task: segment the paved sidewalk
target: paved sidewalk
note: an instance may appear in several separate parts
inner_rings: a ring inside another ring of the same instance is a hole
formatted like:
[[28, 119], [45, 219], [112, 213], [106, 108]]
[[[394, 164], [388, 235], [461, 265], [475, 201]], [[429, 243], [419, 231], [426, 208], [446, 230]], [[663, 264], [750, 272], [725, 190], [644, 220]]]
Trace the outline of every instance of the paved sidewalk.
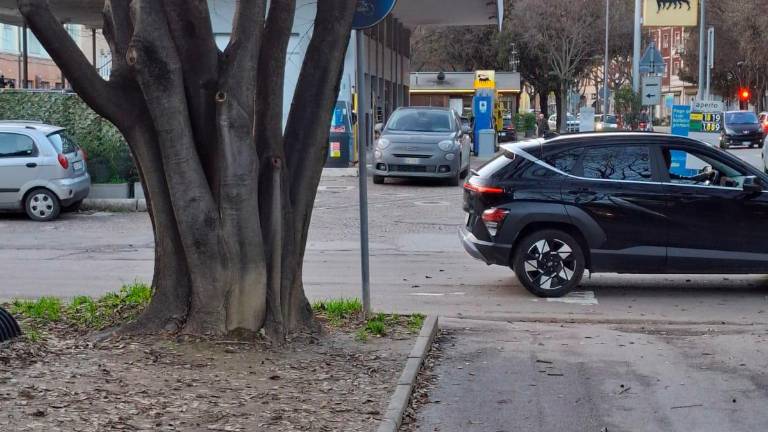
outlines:
[[768, 415], [764, 412], [768, 402], [768, 363], [765, 345], [768, 327], [688, 327], [680, 326], [657, 327], [483, 322], [441, 318], [441, 327], [450, 329], [450, 335], [442, 344], [445, 355], [435, 368], [440, 380], [430, 395], [431, 403], [419, 410], [417, 426], [407, 430], [451, 432], [535, 431], [539, 432], [582, 431], [747, 432], [768, 430]]

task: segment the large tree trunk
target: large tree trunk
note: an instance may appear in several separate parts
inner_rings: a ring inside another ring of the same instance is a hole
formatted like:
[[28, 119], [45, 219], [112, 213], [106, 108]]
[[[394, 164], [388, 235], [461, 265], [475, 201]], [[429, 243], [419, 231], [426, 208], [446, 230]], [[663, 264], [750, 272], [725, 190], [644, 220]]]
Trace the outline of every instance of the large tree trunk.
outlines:
[[284, 68], [295, 8], [295, 0], [272, 1], [267, 11], [266, 0], [238, 1], [231, 41], [224, 53], [216, 49], [206, 0], [106, 0], [104, 32], [113, 53], [113, 74], [108, 82], [101, 79], [48, 8], [46, 0], [19, 0], [19, 7], [35, 34], [63, 71], [86, 103], [121, 129], [133, 152], [145, 189], [155, 237], [154, 295], [148, 308], [140, 318], [123, 329], [132, 332], [181, 331], [193, 334], [252, 334], [264, 328], [273, 338], [282, 339], [290, 332], [314, 330], [313, 316], [302, 286], [302, 266], [313, 204], [325, 157], [331, 112], [337, 96], [356, 0], [318, 0], [314, 29], [284, 134], [282, 125]]

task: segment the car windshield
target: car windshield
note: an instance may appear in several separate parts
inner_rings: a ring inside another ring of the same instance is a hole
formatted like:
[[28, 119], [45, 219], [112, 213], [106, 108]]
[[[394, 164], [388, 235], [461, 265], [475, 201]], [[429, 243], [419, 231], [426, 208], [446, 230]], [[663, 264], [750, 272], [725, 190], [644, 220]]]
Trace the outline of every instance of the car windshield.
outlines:
[[503, 118], [503, 125], [504, 127], [508, 127], [512, 125], [512, 119], [510, 118], [505, 118], [507, 117]]
[[55, 133], [48, 135], [48, 138], [54, 146], [58, 153], [64, 154], [73, 153], [77, 151], [78, 147], [74, 141], [63, 131], [60, 131]]
[[731, 113], [726, 113], [725, 117], [726, 123], [735, 124], [753, 124], [758, 122], [755, 114], [751, 112], [733, 112]]
[[606, 118], [605, 122], [611, 124], [617, 123], [617, 120], [615, 115], [608, 115], [604, 118]]
[[452, 128], [449, 111], [433, 110], [424, 110], [406, 109], [396, 111], [392, 116], [387, 125], [386, 130], [391, 131], [430, 132], [450, 132]]

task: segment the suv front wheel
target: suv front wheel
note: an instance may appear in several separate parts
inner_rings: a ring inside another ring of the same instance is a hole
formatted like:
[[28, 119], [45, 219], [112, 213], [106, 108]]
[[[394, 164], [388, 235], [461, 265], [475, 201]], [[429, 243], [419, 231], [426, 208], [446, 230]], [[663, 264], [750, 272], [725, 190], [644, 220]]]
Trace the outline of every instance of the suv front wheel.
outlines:
[[28, 216], [33, 220], [43, 222], [55, 219], [59, 216], [61, 210], [61, 206], [57, 196], [52, 192], [46, 189], [35, 189], [28, 194], [25, 203], [25, 210]]
[[585, 269], [585, 258], [581, 246], [571, 235], [563, 231], [551, 229], [534, 232], [520, 241], [514, 253], [512, 267], [519, 281], [532, 293], [540, 297], [560, 297], [570, 292], [579, 285]]

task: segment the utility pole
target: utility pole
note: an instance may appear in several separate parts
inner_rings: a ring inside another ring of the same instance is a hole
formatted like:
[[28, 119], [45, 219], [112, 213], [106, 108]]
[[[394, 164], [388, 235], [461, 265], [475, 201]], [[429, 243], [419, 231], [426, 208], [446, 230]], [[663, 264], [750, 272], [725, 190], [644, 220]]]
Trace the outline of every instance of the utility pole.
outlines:
[[706, 100], [710, 100], [711, 96], [711, 75], [714, 64], [715, 36], [715, 31], [714, 27], [710, 26], [707, 33], [707, 59], [706, 66], [707, 64], [706, 83]]
[[369, 317], [371, 312], [370, 293], [369, 241], [368, 220], [367, 165], [367, 134], [368, 130], [367, 113], [368, 103], [367, 99], [368, 91], [365, 80], [365, 71], [367, 67], [367, 57], [365, 53], [365, 42], [362, 30], [355, 30], [356, 36], [357, 58], [357, 88], [358, 100], [357, 104], [358, 116], [358, 135], [359, 199], [361, 266], [363, 311], [365, 320]]
[[700, 0], [700, 32], [699, 63], [698, 96], [699, 99], [703, 99], [704, 94], [705, 78], [707, 74], [706, 69], [707, 64], [706, 55], [706, 4], [706, 0]]
[[633, 91], [638, 94], [640, 90], [640, 79], [641, 35], [641, 30], [642, 0], [635, 0], [634, 34], [633, 63], [632, 75], [633, 83]]
[[609, 113], [610, 103], [608, 95], [609, 95], [608, 82], [609, 54], [609, 34], [610, 0], [606, 0], [606, 17], [605, 40], [605, 53], [603, 77], [603, 96], [604, 100], [603, 121], [606, 122], [606, 117]]

